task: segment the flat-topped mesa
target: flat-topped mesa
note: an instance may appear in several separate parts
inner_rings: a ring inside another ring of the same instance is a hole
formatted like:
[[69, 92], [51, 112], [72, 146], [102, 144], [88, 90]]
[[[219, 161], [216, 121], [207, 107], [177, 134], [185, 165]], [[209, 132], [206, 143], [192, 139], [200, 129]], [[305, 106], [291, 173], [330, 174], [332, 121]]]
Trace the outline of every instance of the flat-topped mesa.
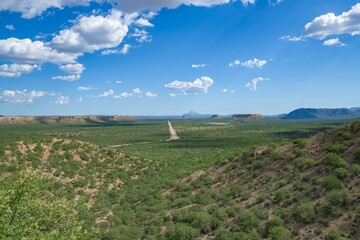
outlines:
[[233, 116], [232, 114], [232, 119], [261, 119], [262, 117], [262, 115], [258, 114], [234, 114]]
[[23, 124], [46, 123], [46, 124], [53, 123], [88, 123], [95, 122], [102, 123], [118, 121], [125, 120], [130, 120], [134, 119], [133, 117], [129, 116], [32, 116], [30, 117], [1, 117], [0, 120], [0, 124]]

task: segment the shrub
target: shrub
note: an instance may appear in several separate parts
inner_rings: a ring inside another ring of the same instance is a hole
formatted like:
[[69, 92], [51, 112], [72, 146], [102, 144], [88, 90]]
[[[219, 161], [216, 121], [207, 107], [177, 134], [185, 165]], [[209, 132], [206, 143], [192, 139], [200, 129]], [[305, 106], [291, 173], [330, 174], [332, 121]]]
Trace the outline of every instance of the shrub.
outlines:
[[277, 217], [275, 217], [265, 223], [265, 233], [266, 237], [268, 237], [271, 230], [275, 227], [282, 227], [284, 223], [284, 222], [281, 218]]
[[200, 231], [186, 224], [182, 223], [177, 223], [174, 228], [169, 231], [167, 235], [168, 239], [178, 240], [182, 240], [195, 239], [200, 236]]
[[360, 161], [360, 148], [358, 148], [355, 153], [355, 158], [359, 163]]
[[295, 139], [293, 142], [293, 144], [294, 144], [299, 147], [301, 148], [305, 148], [306, 146], [306, 140], [302, 138], [297, 138], [299, 139]]
[[302, 221], [306, 223], [310, 223], [314, 221], [315, 217], [316, 217], [315, 208], [311, 203], [304, 203], [300, 205], [296, 208], [296, 216]]
[[291, 240], [292, 238], [292, 237], [288, 230], [281, 226], [274, 226], [270, 231], [269, 236], [270, 236], [272, 240]]
[[288, 183], [289, 182], [285, 179], [282, 179], [278, 181], [277, 184], [278, 187], [283, 187], [287, 185]]
[[355, 207], [355, 211], [358, 216], [360, 216], [360, 204], [359, 204]]
[[346, 150], [346, 146], [345, 145], [340, 143], [335, 143], [337, 144], [329, 144], [325, 146], [325, 151], [326, 151], [330, 153], [342, 153]]
[[337, 230], [333, 229], [329, 232], [329, 234], [325, 236], [325, 240], [343, 240], [346, 238], [343, 238], [339, 232]]
[[332, 176], [325, 177], [322, 181], [322, 186], [329, 190], [332, 189], [340, 188], [341, 186], [342, 181], [337, 177], [335, 176], [330, 175]]
[[275, 150], [271, 151], [270, 155], [271, 159], [275, 160], [279, 160], [281, 157], [281, 153], [279, 151]]
[[280, 189], [276, 191], [274, 195], [274, 202], [276, 203], [280, 203], [286, 199], [290, 198], [290, 194], [291, 195], [289, 191], [285, 189]]
[[338, 168], [335, 170], [335, 174], [338, 178], [343, 179], [345, 178], [347, 174], [347, 170], [344, 168]]
[[347, 193], [344, 191], [340, 191], [342, 192], [335, 192], [331, 193], [328, 199], [329, 204], [332, 206], [343, 206], [349, 201], [349, 197]]
[[352, 164], [350, 169], [354, 175], [360, 175], [360, 165], [358, 164]]
[[327, 165], [337, 167], [346, 167], [347, 163], [346, 162], [342, 157], [337, 154], [333, 153], [329, 153], [325, 156], [324, 163]]
[[241, 231], [250, 232], [251, 232], [252, 229], [255, 229], [259, 227], [260, 223], [260, 221], [256, 215], [252, 212], [244, 210], [241, 210], [237, 216], [236, 218], [237, 220], [237, 225]]
[[350, 140], [353, 136], [351, 132], [347, 131], [340, 131], [339, 133], [338, 131], [338, 136], [342, 137], [344, 140]]
[[296, 168], [301, 169], [306, 169], [311, 167], [315, 165], [316, 163], [316, 161], [315, 160], [311, 158], [300, 157], [296, 159], [295, 158], [294, 163]]

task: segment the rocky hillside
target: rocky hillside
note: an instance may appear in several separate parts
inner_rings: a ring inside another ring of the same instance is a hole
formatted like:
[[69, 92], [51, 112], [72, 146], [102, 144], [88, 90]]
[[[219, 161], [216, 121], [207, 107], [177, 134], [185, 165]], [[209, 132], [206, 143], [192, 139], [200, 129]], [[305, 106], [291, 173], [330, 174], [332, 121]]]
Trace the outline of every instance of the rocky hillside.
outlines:
[[[103, 148], [93, 144], [75, 140], [53, 138], [51, 141], [45, 140], [40, 142], [32, 143], [22, 141], [5, 146], [0, 146], [0, 207], [10, 212], [16, 212], [13, 206], [1, 198], [12, 194], [19, 198], [17, 191], [20, 187], [1, 185], [8, 182], [9, 177], [17, 181], [28, 182], [34, 174], [42, 179], [33, 184], [41, 189], [30, 186], [25, 187], [30, 191], [23, 195], [32, 194], [36, 195], [43, 194], [35, 199], [26, 200], [30, 202], [43, 199], [55, 198], [65, 202], [75, 208], [74, 213], [79, 219], [72, 219], [79, 224], [74, 227], [88, 233], [90, 229], [102, 228], [102, 235], [108, 230], [108, 218], [113, 215], [114, 203], [118, 201], [123, 185], [130, 180], [134, 182], [138, 180], [147, 168], [157, 166], [150, 160], [128, 156], [112, 148]], [[35, 236], [31, 235], [30, 239], [60, 239], [49, 237], [51, 234], [42, 228], [42, 220], [37, 221], [42, 213], [33, 212], [28, 206], [21, 209], [23, 215], [27, 215], [33, 219], [30, 223], [21, 222], [21, 215], [19, 225], [13, 224], [6, 225], [6, 222], [12, 222], [4, 215], [0, 215], [0, 230], [5, 226], [11, 227], [16, 225], [19, 230], [29, 228], [32, 234], [40, 234]], [[26, 232], [22, 232], [8, 238], [0, 233], [0, 239], [19, 239], [26, 238]], [[57, 223], [58, 219], [54, 216], [56, 221], [46, 224], [54, 225], [47, 230], [58, 230], [57, 225], [64, 227]], [[101, 239], [95, 234], [81, 239]], [[17, 176], [20, 171], [31, 177], [20, 178]], [[37, 233], [35, 225], [41, 228]], [[77, 239], [73, 236], [65, 239]], [[45, 211], [40, 206], [40, 211]]]
[[163, 233], [166, 239], [279, 239], [360, 239], [360, 122], [328, 132], [317, 135], [309, 139], [298, 139], [291, 143], [281, 146], [271, 145], [247, 151], [240, 156], [226, 163], [207, 170], [197, 172], [181, 180], [176, 187], [164, 190], [163, 195], [167, 198], [171, 206], [167, 213], [168, 222], [163, 226]]
[[290, 113], [280, 117], [282, 119], [294, 120], [307, 119], [329, 119], [334, 118], [338, 119], [351, 118], [356, 118], [360, 117], [360, 111], [358, 108], [354, 108], [346, 109], [348, 108], [328, 109], [304, 108], [300, 108], [302, 109], [297, 109], [291, 112]]

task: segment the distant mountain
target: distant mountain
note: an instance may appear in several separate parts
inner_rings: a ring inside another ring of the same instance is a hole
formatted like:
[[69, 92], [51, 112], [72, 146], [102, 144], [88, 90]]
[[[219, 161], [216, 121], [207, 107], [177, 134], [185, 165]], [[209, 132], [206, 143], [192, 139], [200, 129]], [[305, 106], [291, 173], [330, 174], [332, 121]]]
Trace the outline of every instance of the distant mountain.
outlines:
[[352, 111], [360, 111], [360, 107], [354, 107], [349, 109]]
[[350, 108], [352, 109], [344, 108], [326, 109], [306, 108], [300, 108], [302, 109], [297, 109], [284, 116], [280, 117], [280, 119], [287, 119], [291, 120], [304, 119], [320, 119], [339, 118], [343, 119], [346, 118], [356, 118], [360, 117], [360, 108]]
[[201, 114], [193, 111], [189, 111], [189, 112], [184, 114], [182, 117], [183, 118], [197, 119], [201, 118], [199, 119], [205, 118], [209, 118], [214, 114]]

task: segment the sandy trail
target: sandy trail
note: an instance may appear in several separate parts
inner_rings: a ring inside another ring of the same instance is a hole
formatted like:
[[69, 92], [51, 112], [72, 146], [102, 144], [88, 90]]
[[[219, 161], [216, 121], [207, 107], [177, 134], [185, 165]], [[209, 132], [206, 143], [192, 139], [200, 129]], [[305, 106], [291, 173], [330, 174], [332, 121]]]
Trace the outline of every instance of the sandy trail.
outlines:
[[170, 121], [168, 121], [169, 130], [170, 134], [170, 139], [168, 140], [178, 140], [179, 138], [179, 136], [177, 134]]
[[178, 140], [179, 138], [179, 137], [176, 132], [176, 131], [173, 127], [170, 121], [168, 121], [168, 122], [170, 137], [168, 140], [150, 141], [146, 142], [130, 143], [121, 144], [117, 145], [110, 146], [108, 147], [115, 148], [128, 146], [137, 145], [148, 144], [152, 143], [168, 141]]

